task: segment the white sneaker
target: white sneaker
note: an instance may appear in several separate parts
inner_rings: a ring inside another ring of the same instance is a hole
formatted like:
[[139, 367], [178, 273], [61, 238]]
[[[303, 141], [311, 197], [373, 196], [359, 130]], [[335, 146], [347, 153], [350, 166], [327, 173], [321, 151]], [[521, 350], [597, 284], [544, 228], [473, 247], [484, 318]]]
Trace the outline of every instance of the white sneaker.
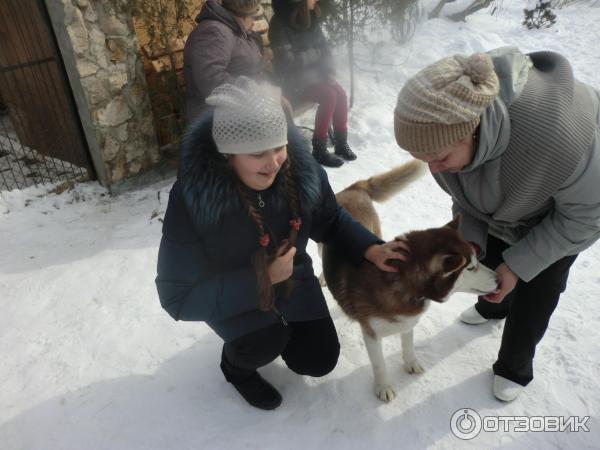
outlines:
[[493, 390], [494, 396], [498, 399], [503, 401], [508, 402], [512, 401], [517, 398], [521, 391], [523, 390], [524, 386], [521, 385], [498, 375], [494, 375], [493, 386]]
[[459, 317], [461, 321], [468, 324], [475, 325], [486, 323], [489, 319], [484, 318], [476, 309], [474, 305], [467, 309], [462, 312]]

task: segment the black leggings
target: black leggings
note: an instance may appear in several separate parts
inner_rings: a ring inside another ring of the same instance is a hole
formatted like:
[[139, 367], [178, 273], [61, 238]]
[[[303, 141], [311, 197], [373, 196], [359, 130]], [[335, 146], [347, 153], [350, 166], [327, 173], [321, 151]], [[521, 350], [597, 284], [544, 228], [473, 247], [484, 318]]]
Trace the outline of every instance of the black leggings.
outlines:
[[[536, 346], [541, 340], [548, 326], [550, 318], [557, 305], [561, 293], [565, 291], [570, 268], [578, 255], [571, 255], [557, 261], [544, 270], [529, 282], [519, 280], [514, 290], [503, 299], [502, 303], [491, 303], [480, 297], [476, 305], [477, 310], [484, 318], [506, 318], [498, 358], [493, 367], [494, 373], [522, 385], [527, 385], [533, 378], [533, 362]], [[486, 255], [481, 263], [493, 269], [503, 262], [502, 253], [509, 245], [503, 241], [492, 236], [488, 236]]]
[[337, 363], [340, 350], [340, 346], [335, 327], [331, 317], [322, 319], [299, 322], [291, 322], [286, 326], [279, 323], [256, 331], [238, 338], [223, 345], [221, 368], [227, 380], [233, 383], [241, 382], [252, 376], [256, 369], [271, 362], [281, 355], [287, 366], [297, 374], [318, 377], [325, 375], [333, 370]]

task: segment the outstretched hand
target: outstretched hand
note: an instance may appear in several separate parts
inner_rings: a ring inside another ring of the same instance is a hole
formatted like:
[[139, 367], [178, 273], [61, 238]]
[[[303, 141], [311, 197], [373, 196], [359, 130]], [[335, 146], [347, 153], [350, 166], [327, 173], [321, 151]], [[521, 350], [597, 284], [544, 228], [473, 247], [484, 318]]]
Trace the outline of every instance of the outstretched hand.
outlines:
[[506, 263], [501, 263], [496, 269], [497, 276], [499, 285], [497, 291], [496, 291], [483, 297], [486, 301], [493, 303], [500, 303], [515, 287], [518, 281], [518, 276], [510, 269]]
[[408, 255], [410, 254], [410, 250], [406, 242], [401, 237], [397, 237], [394, 241], [387, 242], [383, 244], [375, 244], [368, 247], [365, 253], [365, 258], [377, 266], [381, 270], [387, 272], [398, 272], [397, 268], [387, 263], [388, 260], [394, 259], [404, 261], [408, 261]]

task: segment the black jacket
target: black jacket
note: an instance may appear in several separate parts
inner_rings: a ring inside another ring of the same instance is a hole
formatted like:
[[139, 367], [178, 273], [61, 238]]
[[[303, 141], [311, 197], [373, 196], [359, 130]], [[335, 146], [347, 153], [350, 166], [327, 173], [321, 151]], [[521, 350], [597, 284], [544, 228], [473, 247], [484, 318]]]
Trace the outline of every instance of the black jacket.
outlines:
[[309, 85], [331, 81], [335, 74], [331, 51], [317, 18], [312, 15], [310, 28], [302, 31], [291, 26], [287, 19], [288, 13], [285, 8], [279, 8], [271, 20], [269, 27], [269, 39], [273, 54], [273, 65], [276, 76], [285, 93], [293, 102], [297, 101], [300, 95]]
[[[258, 233], [255, 225], [243, 210], [242, 203], [232, 181], [221, 176], [215, 176], [211, 168], [217, 158], [224, 158], [217, 150], [211, 136], [212, 117], [206, 114], [199, 123], [195, 124], [184, 140], [179, 180], [173, 186], [164, 220], [162, 241], [160, 245], [156, 283], [162, 306], [177, 320], [206, 321], [226, 342], [277, 322], [279, 317], [272, 311], [263, 312], [258, 309], [257, 281], [251, 262], [251, 256], [258, 248]], [[293, 172], [296, 178], [302, 206], [302, 225], [297, 241], [293, 275], [294, 289], [288, 299], [276, 295], [276, 305], [288, 321], [302, 321], [327, 317], [329, 312], [306, 248], [309, 239], [331, 243], [357, 264], [361, 262], [367, 247], [380, 240], [354, 220], [336, 201], [325, 172], [311, 156], [306, 140], [291, 125], [288, 134], [288, 152], [293, 161]], [[283, 191], [283, 184], [278, 176], [270, 188], [260, 193], [265, 205], [261, 212], [268, 227], [279, 240], [288, 237], [291, 215]]]

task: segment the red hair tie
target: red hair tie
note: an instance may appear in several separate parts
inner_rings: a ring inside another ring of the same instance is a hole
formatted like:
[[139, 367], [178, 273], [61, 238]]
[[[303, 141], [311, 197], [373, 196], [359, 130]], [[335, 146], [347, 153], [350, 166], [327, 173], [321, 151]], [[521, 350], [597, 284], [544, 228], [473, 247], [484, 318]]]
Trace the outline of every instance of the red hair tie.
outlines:
[[266, 233], [262, 235], [259, 240], [259, 244], [263, 247], [268, 247], [268, 246], [270, 242], [270, 238], [268, 234]]
[[302, 223], [302, 222], [301, 218], [297, 218], [289, 221], [290, 226], [295, 230], [298, 231], [300, 230]]

